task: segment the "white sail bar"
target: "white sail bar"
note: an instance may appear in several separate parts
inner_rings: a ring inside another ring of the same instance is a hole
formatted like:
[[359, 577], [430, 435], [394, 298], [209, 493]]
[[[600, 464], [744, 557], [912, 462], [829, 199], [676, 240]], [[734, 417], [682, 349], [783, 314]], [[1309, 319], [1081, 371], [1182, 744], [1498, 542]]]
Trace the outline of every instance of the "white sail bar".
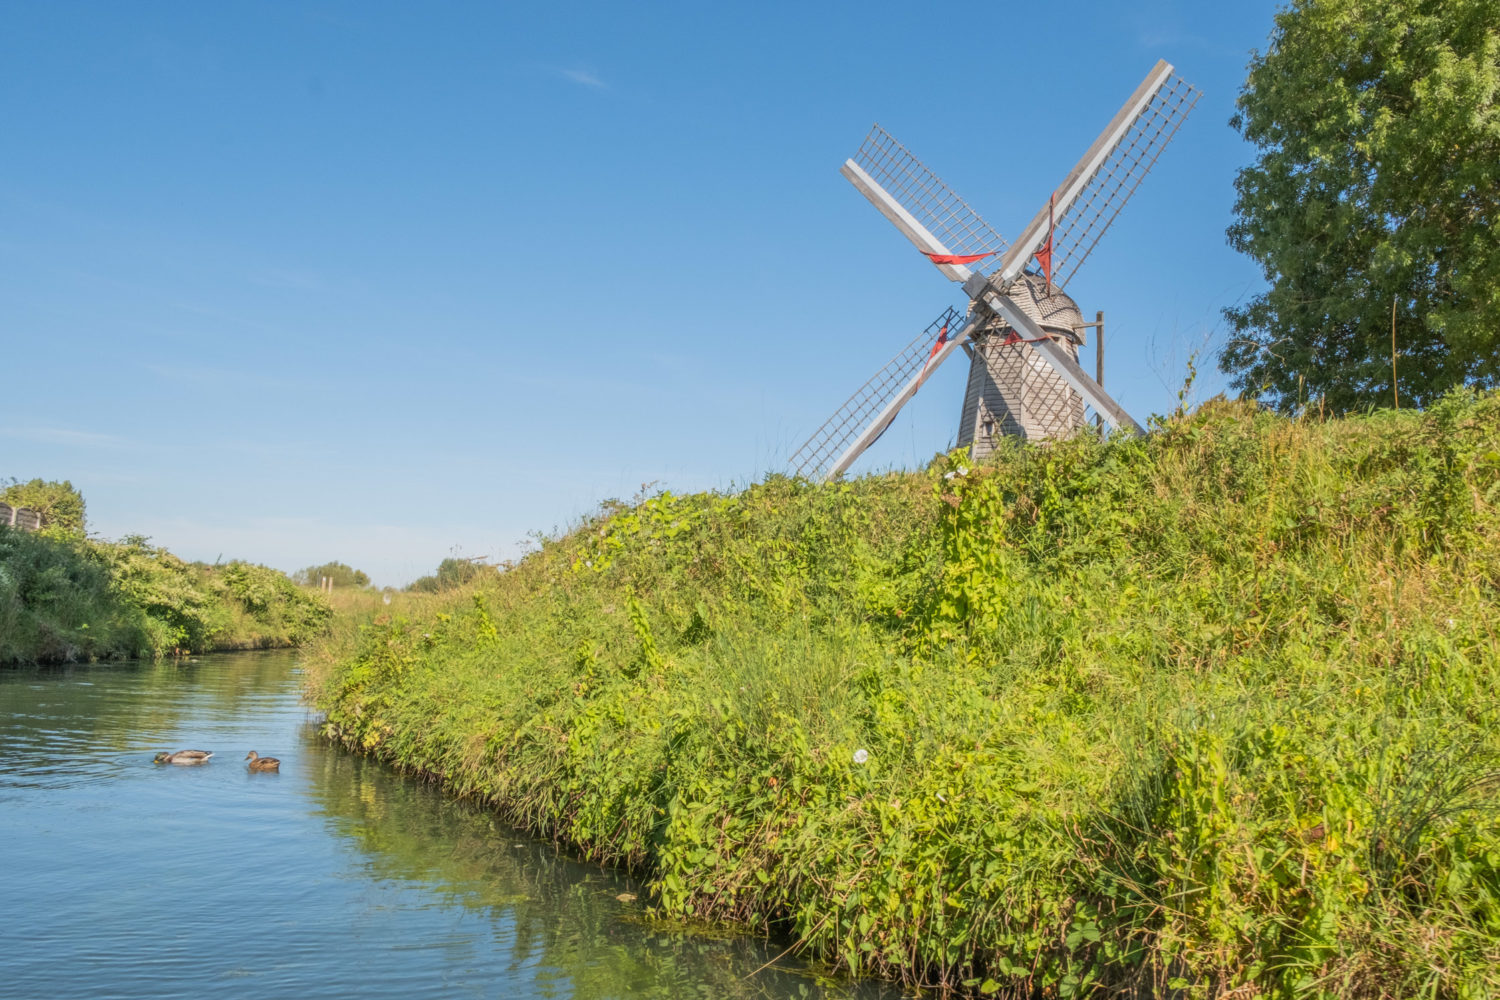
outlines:
[[[948, 254], [966, 255], [1004, 251], [1007, 242], [962, 199], [910, 152], [877, 124], [867, 136], [855, 156], [846, 162], [844, 175], [860, 186], [848, 168], [853, 165], [864, 177], [884, 190], [892, 201], [935, 238]], [[959, 281], [965, 280], [950, 273], [949, 277]]]
[[[857, 164], [850, 160], [841, 169], [841, 173], [890, 221], [920, 250], [926, 253], [947, 254], [951, 252], [914, 216], [903, 206], [893, 198]], [[938, 269], [951, 280], [962, 282], [967, 280], [972, 272], [965, 265], [937, 264]]]
[[1032, 254], [1045, 243], [1050, 228], [1053, 233], [1053, 286], [1064, 287], [1109, 227], [1200, 98], [1200, 92], [1175, 75], [1171, 63], [1159, 61], [1055, 191], [1055, 204], [1044, 204], [1000, 263], [987, 270], [1002, 288], [1028, 267]]
[[[852, 395], [791, 457], [789, 466], [793, 474], [813, 478], [830, 478], [846, 469], [879, 435], [895, 416], [891, 403], [910, 388], [902, 403], [916, 392], [913, 384], [936, 368], [941, 359], [929, 357], [940, 331], [946, 325], [949, 335], [948, 347], [954, 346], [964, 322], [962, 314], [950, 307]], [[864, 436], [869, 439], [857, 451], [852, 447]], [[877, 419], [888, 412], [883, 421]]]

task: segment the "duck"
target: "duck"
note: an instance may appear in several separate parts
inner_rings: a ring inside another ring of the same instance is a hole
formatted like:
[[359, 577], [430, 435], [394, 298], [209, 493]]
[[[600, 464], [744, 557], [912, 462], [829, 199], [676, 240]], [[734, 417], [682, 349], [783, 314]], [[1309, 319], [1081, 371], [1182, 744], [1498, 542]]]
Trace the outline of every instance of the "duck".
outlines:
[[251, 772], [266, 772], [279, 771], [280, 762], [278, 758], [272, 757], [262, 757], [252, 750], [247, 753], [245, 760], [249, 761], [248, 768]]
[[180, 750], [172, 753], [160, 752], [155, 755], [154, 762], [158, 764], [193, 765], [204, 763], [213, 756], [213, 752], [191, 749], [186, 750]]

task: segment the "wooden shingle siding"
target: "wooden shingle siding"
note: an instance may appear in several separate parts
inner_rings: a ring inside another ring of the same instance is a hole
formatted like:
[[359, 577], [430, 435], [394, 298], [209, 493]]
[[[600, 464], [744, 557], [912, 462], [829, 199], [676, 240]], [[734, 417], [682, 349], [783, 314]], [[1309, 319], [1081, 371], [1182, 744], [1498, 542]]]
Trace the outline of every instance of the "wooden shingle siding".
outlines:
[[[993, 328], [976, 337], [961, 415], [957, 445], [970, 447], [971, 458], [977, 462], [991, 453], [1001, 436], [1016, 436], [1030, 441], [1070, 437], [1084, 424], [1084, 400], [1028, 343], [1004, 343], [1013, 330], [1001, 320]], [[1058, 291], [1047, 297], [1045, 284], [1035, 275], [1023, 275], [1011, 292], [1020, 307], [1075, 358], [1083, 338], [1074, 327], [1082, 325], [1082, 316], [1072, 299]]]

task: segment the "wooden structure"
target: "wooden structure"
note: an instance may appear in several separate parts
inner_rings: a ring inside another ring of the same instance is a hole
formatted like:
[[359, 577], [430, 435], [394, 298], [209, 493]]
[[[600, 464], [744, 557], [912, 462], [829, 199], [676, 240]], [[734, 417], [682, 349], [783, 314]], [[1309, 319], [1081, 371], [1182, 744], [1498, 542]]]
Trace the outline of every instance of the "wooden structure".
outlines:
[[19, 530], [33, 532], [39, 530], [43, 526], [44, 520], [41, 512], [31, 509], [13, 507], [4, 503], [0, 503], [0, 524]]
[[849, 398], [790, 458], [793, 474], [828, 479], [841, 475], [886, 429], [931, 373], [961, 346], [972, 362], [957, 440], [981, 458], [1004, 433], [1038, 440], [1066, 436], [1083, 427], [1090, 409], [1103, 425], [1143, 434], [1143, 428], [1078, 365], [1078, 351], [1087, 325], [1073, 300], [1062, 293], [1198, 101], [1199, 92], [1176, 76], [1171, 65], [1159, 60], [1014, 242], [1009, 244], [919, 160], [877, 124], [840, 171], [945, 276], [961, 285], [970, 302], [962, 318], [951, 308]]
[[[970, 448], [970, 457], [978, 462], [990, 454], [1001, 436], [1013, 436], [1032, 441], [1070, 437], [1082, 427], [1086, 418], [1084, 400], [1053, 367], [1045, 363], [1008, 322], [995, 316], [989, 326], [971, 335], [969, 375], [959, 423], [957, 446]], [[1024, 273], [1012, 290], [1012, 296], [1036, 325], [1076, 363], [1079, 346], [1084, 342], [1082, 315], [1073, 299], [1055, 288], [1049, 296], [1046, 282], [1039, 276]]]

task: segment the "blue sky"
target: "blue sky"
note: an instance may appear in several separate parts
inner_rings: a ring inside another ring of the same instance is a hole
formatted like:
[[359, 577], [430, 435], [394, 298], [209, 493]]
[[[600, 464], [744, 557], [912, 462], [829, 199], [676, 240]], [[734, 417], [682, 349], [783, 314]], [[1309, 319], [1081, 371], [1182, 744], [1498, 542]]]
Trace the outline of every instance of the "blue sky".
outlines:
[[[91, 530], [108, 538], [138, 532], [190, 559], [245, 558], [289, 570], [337, 558], [368, 571], [379, 584], [404, 584], [450, 554], [513, 558], [531, 533], [559, 531], [607, 497], [628, 498], [641, 488], [730, 489], [774, 471], [835, 406], [962, 293], [929, 267], [837, 171], [877, 120], [1012, 238], [1158, 57], [1204, 91], [1202, 102], [1069, 290], [1087, 314], [1103, 308], [1109, 325], [1106, 385], [1138, 419], [1173, 408], [1190, 352], [1201, 351], [1198, 399], [1223, 388], [1210, 357], [1224, 336], [1218, 310], [1262, 287], [1257, 270], [1225, 245], [1234, 173], [1253, 153], [1227, 125], [1251, 50], [1265, 45], [1275, 4], [1159, 1], [989, 5], [360, 3], [0, 3], [0, 113], [7, 125], [0, 165], [0, 477], [70, 479], [87, 497]], [[856, 471], [921, 464], [954, 438], [964, 366], [952, 362], [936, 374]]]

